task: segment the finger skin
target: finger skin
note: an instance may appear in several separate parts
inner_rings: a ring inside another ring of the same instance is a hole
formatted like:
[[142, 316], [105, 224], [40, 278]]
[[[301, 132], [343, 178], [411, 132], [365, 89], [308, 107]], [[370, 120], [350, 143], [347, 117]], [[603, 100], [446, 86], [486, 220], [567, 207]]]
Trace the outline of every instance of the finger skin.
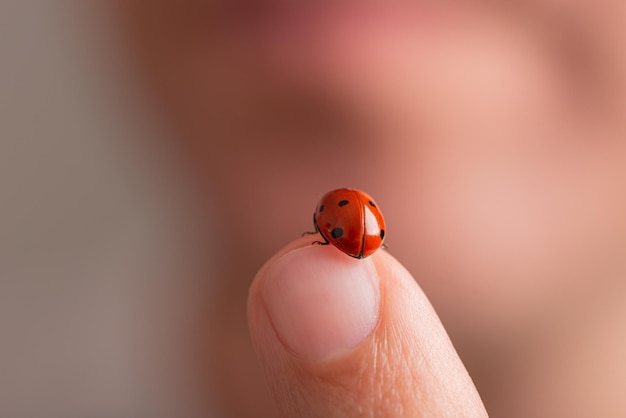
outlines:
[[319, 360], [307, 359], [293, 352], [281, 342], [264, 302], [262, 290], [272, 264], [282, 256], [299, 247], [298, 257], [318, 257], [314, 262], [324, 263], [323, 257], [337, 257], [336, 250], [328, 246], [321, 251], [310, 245], [310, 237], [292, 243], [276, 255], [259, 271], [250, 289], [248, 305], [249, 326], [253, 343], [278, 407], [283, 417], [484, 417], [487, 413], [473, 384], [431, 305], [411, 275], [387, 251], [379, 251], [371, 256], [380, 280], [379, 317], [373, 331], [356, 347], [339, 355]]

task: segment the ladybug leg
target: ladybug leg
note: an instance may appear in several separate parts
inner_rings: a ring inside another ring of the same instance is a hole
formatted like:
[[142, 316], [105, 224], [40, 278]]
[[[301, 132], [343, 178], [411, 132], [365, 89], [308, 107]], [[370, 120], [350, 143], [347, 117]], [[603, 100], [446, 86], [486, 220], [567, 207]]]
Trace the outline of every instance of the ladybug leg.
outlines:
[[389, 247], [388, 247], [384, 242], [381, 246], [382, 249], [387, 250], [388, 250]]
[[303, 232], [302, 236], [318, 234], [324, 239], [324, 242], [318, 240], [312, 242], [312, 245], [329, 245], [329, 241], [321, 234], [319, 234], [319, 228], [316, 221], [315, 217], [315, 213], [314, 212], [313, 218], [314, 228], [315, 226], [315, 231], [311, 232]]
[[315, 241], [311, 243], [314, 245], [328, 245], [330, 244], [328, 240], [323, 235], [322, 237], [324, 240], [324, 242], [317, 240], [319, 241]]

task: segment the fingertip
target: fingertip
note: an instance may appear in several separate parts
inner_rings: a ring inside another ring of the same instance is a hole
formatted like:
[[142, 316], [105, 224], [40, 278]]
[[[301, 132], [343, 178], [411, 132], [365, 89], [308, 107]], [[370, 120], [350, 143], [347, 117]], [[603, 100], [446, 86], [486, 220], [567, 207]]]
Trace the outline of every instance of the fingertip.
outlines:
[[477, 392], [430, 303], [409, 272], [387, 251], [378, 251], [366, 259], [352, 259], [331, 246], [312, 246], [310, 238], [295, 241], [275, 255], [258, 273], [250, 290], [248, 310], [251, 336], [262, 366], [265, 370], [280, 410], [287, 416], [330, 416], [339, 411], [346, 416], [356, 416], [365, 412], [377, 416], [420, 415], [443, 416], [486, 416]]
[[267, 263], [256, 277], [250, 296], [252, 307], [251, 314], [267, 315], [279, 342], [287, 352], [299, 357], [315, 361], [341, 354], [359, 345], [372, 331], [378, 319], [379, 307], [379, 282], [375, 267], [370, 259], [357, 260], [346, 256], [331, 246], [301, 246], [300, 239]]

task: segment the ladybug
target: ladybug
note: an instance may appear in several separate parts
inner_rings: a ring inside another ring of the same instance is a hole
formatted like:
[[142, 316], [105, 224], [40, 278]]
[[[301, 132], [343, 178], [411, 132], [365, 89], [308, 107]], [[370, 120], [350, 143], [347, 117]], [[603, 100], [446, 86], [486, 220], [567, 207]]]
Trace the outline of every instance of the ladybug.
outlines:
[[316, 241], [312, 244], [328, 245], [332, 244], [346, 254], [357, 259], [361, 259], [369, 256], [382, 246], [385, 236], [385, 223], [381, 212], [378, 206], [370, 196], [360, 190], [343, 188], [326, 193], [318, 203], [313, 217], [315, 232], [305, 233], [310, 234], [319, 233], [324, 241]]

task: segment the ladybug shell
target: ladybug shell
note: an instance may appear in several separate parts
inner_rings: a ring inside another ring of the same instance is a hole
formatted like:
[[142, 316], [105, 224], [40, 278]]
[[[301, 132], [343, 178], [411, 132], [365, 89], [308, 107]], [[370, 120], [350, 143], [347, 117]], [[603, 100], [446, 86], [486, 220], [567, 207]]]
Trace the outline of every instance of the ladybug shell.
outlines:
[[326, 194], [319, 200], [314, 216], [315, 226], [324, 239], [351, 257], [362, 258], [369, 256], [382, 246], [385, 234], [385, 224], [382, 214], [374, 200], [364, 192], [353, 189], [337, 189]]

